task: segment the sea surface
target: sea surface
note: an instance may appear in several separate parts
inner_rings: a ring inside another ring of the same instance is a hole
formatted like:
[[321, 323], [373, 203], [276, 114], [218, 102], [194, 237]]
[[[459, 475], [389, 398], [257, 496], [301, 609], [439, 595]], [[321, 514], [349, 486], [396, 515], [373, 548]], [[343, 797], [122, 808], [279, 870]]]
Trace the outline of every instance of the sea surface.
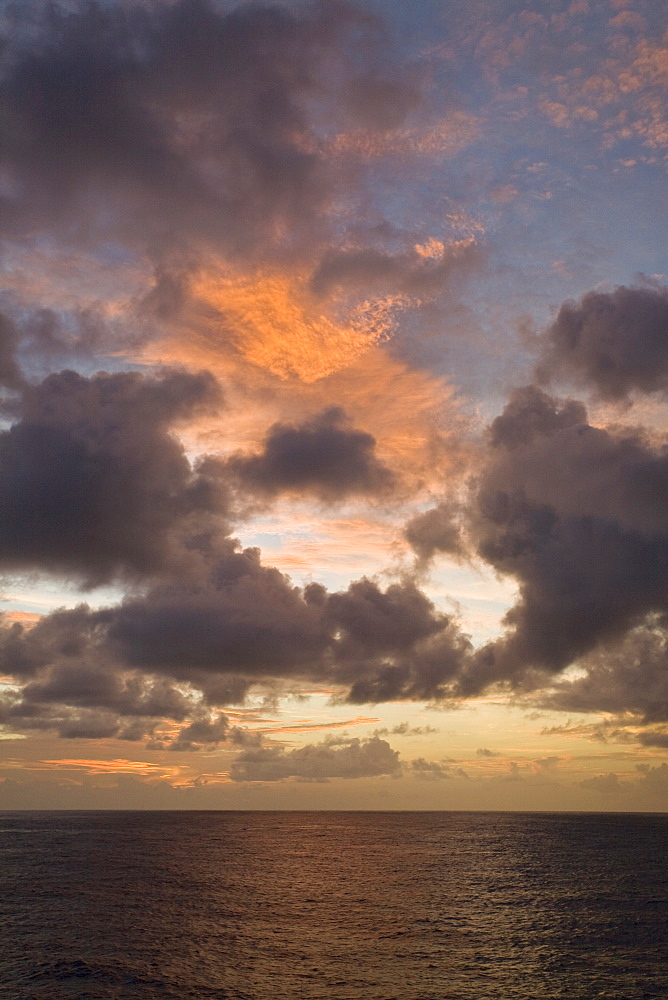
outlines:
[[629, 814], [114, 812], [0, 813], [0, 997], [15, 1000], [433, 1000], [547, 1000], [551, 998], [668, 998], [668, 816]]

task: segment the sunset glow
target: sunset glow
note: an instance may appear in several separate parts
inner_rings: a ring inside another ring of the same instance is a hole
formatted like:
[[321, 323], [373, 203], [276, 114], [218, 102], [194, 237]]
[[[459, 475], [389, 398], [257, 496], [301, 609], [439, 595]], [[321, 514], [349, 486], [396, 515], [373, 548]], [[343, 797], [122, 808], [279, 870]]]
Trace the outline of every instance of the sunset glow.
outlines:
[[226, 0], [43, 0], [2, 6], [0, 243], [0, 559], [4, 581], [0, 634], [0, 808], [667, 810], [668, 806], [668, 275], [666, 271], [668, 27], [664, 6], [651, 0], [505, 0], [464, 4], [282, 0], [265, 6]]

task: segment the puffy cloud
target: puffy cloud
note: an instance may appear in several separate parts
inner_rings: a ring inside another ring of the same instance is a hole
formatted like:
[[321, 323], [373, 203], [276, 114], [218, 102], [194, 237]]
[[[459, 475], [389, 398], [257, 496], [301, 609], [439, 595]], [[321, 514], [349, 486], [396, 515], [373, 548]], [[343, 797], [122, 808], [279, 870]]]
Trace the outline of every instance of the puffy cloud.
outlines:
[[230, 775], [234, 781], [278, 781], [290, 778], [324, 781], [334, 778], [356, 778], [385, 775], [396, 775], [400, 772], [399, 755], [385, 740], [373, 737], [367, 740], [352, 738], [346, 742], [326, 741], [287, 751], [282, 748], [262, 748], [243, 751], [232, 764]]
[[236, 476], [243, 490], [270, 497], [283, 492], [312, 493], [326, 501], [332, 502], [352, 494], [372, 496], [388, 492], [394, 484], [394, 477], [375, 455], [375, 440], [372, 435], [348, 426], [344, 411], [338, 407], [331, 407], [300, 426], [276, 424], [269, 431], [261, 454], [253, 456], [235, 455], [225, 463], [226, 470]]
[[589, 425], [581, 404], [562, 404], [532, 387], [516, 392], [503, 415], [492, 424], [490, 451], [475, 487], [470, 527], [479, 554], [500, 573], [514, 577], [520, 585], [520, 599], [506, 616], [507, 634], [478, 652], [474, 665], [463, 681], [474, 691], [495, 680], [532, 683], [527, 672], [533, 668], [558, 672], [602, 643], [618, 640], [648, 614], [665, 609], [668, 596], [668, 521], [666, 517], [668, 451], [651, 445], [635, 430], [606, 431]]
[[[620, 642], [597, 649], [580, 661], [581, 674], [573, 679], [565, 679], [554, 686], [544, 700], [544, 704], [566, 711], [591, 712], [603, 712], [618, 716], [629, 713], [648, 724], [668, 721], [668, 636], [665, 618], [655, 616], [629, 632]], [[661, 742], [652, 743], [652, 737], [657, 737], [657, 733], [638, 733], [639, 743], [662, 746]]]
[[351, 685], [346, 700], [361, 704], [401, 699], [424, 700], [437, 699], [444, 696], [470, 654], [471, 645], [451, 617], [438, 612], [431, 601], [411, 582], [390, 585], [384, 592], [372, 581], [364, 579], [352, 583], [346, 591], [331, 595], [325, 606], [325, 616], [333, 629], [336, 640], [332, 649], [336, 680]]
[[568, 400], [559, 404], [540, 389], [530, 385], [514, 391], [501, 414], [493, 420], [490, 429], [490, 443], [493, 448], [501, 447], [513, 451], [516, 447], [528, 444], [537, 437], [549, 435], [563, 428], [582, 425], [586, 422], [587, 414], [583, 404], [574, 400]]
[[668, 797], [668, 764], [664, 763], [654, 767], [646, 764], [637, 765], [637, 770], [642, 776], [638, 782], [638, 787], [641, 792], [657, 797], [661, 800]]
[[86, 664], [62, 662], [58, 664], [44, 677], [30, 682], [23, 687], [21, 709], [37, 705], [65, 703], [71, 706], [88, 707], [112, 709], [123, 716], [169, 717], [176, 720], [182, 720], [190, 714], [193, 708], [192, 699], [162, 679], [149, 679], [134, 675], [124, 676]]
[[[152, 734], [157, 724], [167, 718], [172, 722], [184, 720], [200, 711], [201, 697], [193, 690], [180, 689], [164, 678], [147, 676], [140, 672], [117, 670], [107, 664], [92, 664], [75, 656], [73, 648], [64, 652], [61, 647], [41, 670], [35, 671], [35, 677], [22, 685], [6, 685], [0, 700], [0, 722], [12, 731], [50, 731], [62, 738], [116, 738], [135, 741]], [[20, 681], [20, 669], [16, 669], [15, 678]]]
[[[192, 562], [184, 576], [170, 567], [142, 593], [128, 596], [120, 605], [95, 611], [80, 609], [48, 616], [28, 631], [16, 623], [3, 634], [2, 663], [7, 674], [18, 678], [33, 676], [64, 660], [110, 664], [117, 670], [142, 671], [195, 685], [214, 704], [244, 693], [253, 685], [288, 679], [333, 685], [340, 697], [357, 704], [402, 699], [434, 700], [467, 694], [498, 682], [533, 688], [579, 659], [587, 669], [581, 678], [551, 685], [550, 704], [573, 710], [583, 708], [640, 714], [651, 723], [666, 700], [662, 684], [663, 640], [648, 641], [635, 627], [666, 608], [668, 551], [665, 493], [667, 454], [634, 431], [592, 428], [580, 403], [557, 401], [534, 387], [517, 391], [490, 429], [489, 448], [473, 486], [467, 531], [480, 556], [500, 572], [518, 580], [521, 596], [506, 618], [506, 634], [475, 652], [450, 617], [439, 612], [413, 582], [394, 583], [385, 588], [365, 578], [334, 594], [315, 583], [299, 589], [278, 571], [262, 564], [256, 550], [239, 550], [233, 542], [205, 533], [185, 539]], [[311, 444], [323, 428], [317, 423], [285, 432], [293, 445]], [[269, 468], [279, 469], [281, 448], [265, 448]], [[623, 661], [609, 654], [628, 635]], [[642, 654], [632, 660], [628, 644], [644, 642]], [[606, 649], [608, 659], [596, 662], [597, 651]]]
[[437, 552], [458, 556], [464, 553], [461, 530], [461, 510], [459, 506], [448, 502], [442, 502], [437, 506], [415, 516], [406, 524], [404, 535], [422, 563], [428, 563]]
[[251, 733], [246, 730], [230, 726], [228, 718], [222, 713], [217, 714], [199, 715], [195, 714], [195, 718], [187, 725], [182, 727], [174, 738], [170, 740], [153, 741], [157, 748], [162, 749], [166, 748], [174, 752], [181, 752], [198, 751], [204, 746], [217, 746], [220, 742], [228, 741], [237, 745], [259, 746], [261, 742], [261, 737], [259, 733]]
[[204, 512], [223, 513], [223, 498], [217, 485], [192, 470], [182, 447], [170, 433], [171, 424], [218, 403], [218, 388], [211, 375], [169, 371], [153, 378], [130, 372], [85, 377], [73, 371], [64, 371], [23, 389], [18, 418], [8, 430], [0, 432], [0, 487], [4, 496], [0, 512], [0, 563], [4, 568], [53, 571], [82, 578], [91, 586], [120, 574], [147, 575], [184, 556], [177, 555], [172, 537], [175, 527]]
[[183, 679], [203, 680], [209, 674], [240, 676], [258, 681], [281, 677], [319, 674], [313, 666], [321, 661], [328, 640], [320, 609], [309, 602], [301, 591], [276, 569], [263, 566], [256, 549], [237, 550], [231, 544], [214, 555], [208, 554], [202, 574], [198, 577], [160, 582], [144, 594], [126, 599], [120, 606], [91, 614], [90, 625], [104, 628], [106, 648], [118, 662], [146, 670], [162, 672]]
[[625, 790], [626, 786], [619, 779], [617, 774], [612, 772], [607, 774], [593, 777], [580, 782], [580, 786], [584, 789], [605, 795], [614, 794]]
[[[423, 780], [434, 780], [451, 779], [453, 776], [453, 769], [436, 761], [429, 761], [422, 757], [411, 761], [409, 774], [417, 778]], [[456, 772], [462, 772], [459, 767]]]
[[[105, 727], [118, 731], [126, 729], [133, 717], [189, 722], [179, 739], [191, 745], [224, 732], [215, 727], [207, 706], [241, 703], [251, 687], [285, 681], [324, 684], [342, 700], [358, 703], [443, 697], [472, 649], [449, 615], [442, 615], [412, 583], [394, 584], [383, 590], [372, 580], [355, 581], [347, 590], [332, 594], [317, 583], [300, 590], [274, 568], [262, 566], [257, 550], [240, 550], [227, 541], [202, 558], [201, 571], [164, 580], [114, 606], [91, 611], [86, 605], [52, 613], [28, 628], [17, 622], [0, 631], [0, 669], [18, 685], [3, 696], [3, 721], [15, 727], [36, 725], [61, 731], [63, 725], [101, 711]], [[147, 722], [142, 735], [156, 727]]]
[[556, 319], [546, 333], [543, 354], [538, 366], [538, 373], [543, 382], [558, 376], [573, 379], [578, 385], [593, 389], [601, 398], [609, 400], [626, 400], [632, 392], [652, 393], [668, 391], [668, 289], [648, 287], [619, 287], [611, 293], [590, 291], [578, 302], [566, 302], [560, 309]]
[[89, 631], [90, 608], [83, 604], [71, 609], [61, 609], [41, 617], [35, 622], [12, 621], [7, 615], [0, 620], [3, 627], [0, 631], [0, 672], [20, 680], [33, 677], [41, 670], [64, 659], [81, 660], [89, 651], [90, 638]]

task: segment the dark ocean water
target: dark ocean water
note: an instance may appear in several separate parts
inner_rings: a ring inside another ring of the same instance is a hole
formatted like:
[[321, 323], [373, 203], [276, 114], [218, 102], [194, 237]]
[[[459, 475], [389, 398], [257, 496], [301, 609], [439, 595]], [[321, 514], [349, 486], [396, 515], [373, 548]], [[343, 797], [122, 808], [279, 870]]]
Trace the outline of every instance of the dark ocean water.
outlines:
[[0, 813], [0, 997], [15, 1000], [320, 1000], [548, 1000], [552, 998], [668, 998], [668, 816], [564, 814], [397, 813]]

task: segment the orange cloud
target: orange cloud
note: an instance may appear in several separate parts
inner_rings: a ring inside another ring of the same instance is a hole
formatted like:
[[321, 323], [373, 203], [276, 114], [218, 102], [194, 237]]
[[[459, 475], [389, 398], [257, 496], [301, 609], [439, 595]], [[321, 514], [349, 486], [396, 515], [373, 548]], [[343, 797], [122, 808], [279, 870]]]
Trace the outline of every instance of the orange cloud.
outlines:
[[399, 129], [383, 132], [371, 132], [361, 128], [337, 134], [325, 147], [325, 153], [335, 156], [351, 156], [370, 159], [392, 156], [443, 156], [452, 155], [471, 143], [478, 137], [481, 127], [480, 121], [473, 115], [458, 111], [450, 114], [428, 127]]
[[406, 304], [400, 295], [360, 303], [351, 310], [346, 321], [326, 314], [322, 305], [310, 292], [306, 278], [275, 272], [245, 276], [218, 274], [213, 271], [197, 277], [192, 286], [192, 293], [210, 309], [216, 310], [220, 336], [230, 338], [244, 359], [259, 368], [285, 380], [294, 374], [305, 383], [314, 382], [348, 366], [373, 345], [388, 339], [394, 328], [392, 312]]
[[376, 717], [358, 717], [349, 720], [318, 723], [306, 721], [290, 725], [286, 725], [269, 728], [264, 728], [256, 731], [267, 734], [309, 732], [341, 728], [346, 728], [353, 725], [378, 724], [381, 720]]
[[[225, 416], [201, 417], [196, 425], [181, 429], [186, 446], [197, 452], [231, 452], [239, 449], [258, 450], [269, 428], [275, 422], [300, 423], [335, 403], [345, 410], [353, 425], [375, 436], [377, 458], [412, 481], [412, 490], [461, 466], [469, 420], [455, 392], [445, 379], [417, 370], [383, 350], [379, 343], [388, 333], [390, 304], [369, 313], [369, 327], [356, 330], [354, 324], [337, 328], [328, 319], [322, 326], [303, 327], [300, 342], [303, 358], [288, 336], [291, 324], [280, 315], [278, 303], [285, 301], [288, 316], [295, 315], [302, 322], [301, 304], [288, 305], [288, 279], [277, 279], [278, 301], [272, 301], [266, 285], [267, 298], [253, 306], [251, 285], [234, 292], [249, 308], [254, 330], [241, 324], [242, 354], [231, 343], [233, 336], [218, 318], [195, 313], [184, 320], [183, 326], [169, 338], [144, 350], [142, 361], [157, 364], [179, 364], [195, 370], [207, 369], [220, 379], [227, 403]], [[332, 331], [331, 343], [324, 334], [327, 329]]]
[[73, 759], [64, 758], [38, 761], [40, 768], [57, 770], [82, 769], [91, 774], [133, 774], [147, 776], [177, 776], [180, 771], [180, 767], [165, 767], [156, 763], [131, 761], [126, 759], [103, 760]]
[[0, 612], [2, 625], [4, 628], [13, 624], [20, 624], [25, 628], [30, 628], [36, 624], [40, 619], [41, 615], [35, 613], [19, 610], [11, 610], [4, 612]]
[[227, 276], [211, 272], [199, 277], [192, 285], [193, 294], [218, 312], [221, 336], [230, 337], [246, 361], [283, 379], [295, 375], [306, 383], [314, 382], [348, 366], [373, 345], [388, 339], [393, 329], [392, 312], [405, 303], [399, 295], [361, 303], [351, 310], [347, 321], [339, 321], [325, 314], [322, 305], [309, 291], [306, 279], [279, 273], [261, 273], [249, 276]]

